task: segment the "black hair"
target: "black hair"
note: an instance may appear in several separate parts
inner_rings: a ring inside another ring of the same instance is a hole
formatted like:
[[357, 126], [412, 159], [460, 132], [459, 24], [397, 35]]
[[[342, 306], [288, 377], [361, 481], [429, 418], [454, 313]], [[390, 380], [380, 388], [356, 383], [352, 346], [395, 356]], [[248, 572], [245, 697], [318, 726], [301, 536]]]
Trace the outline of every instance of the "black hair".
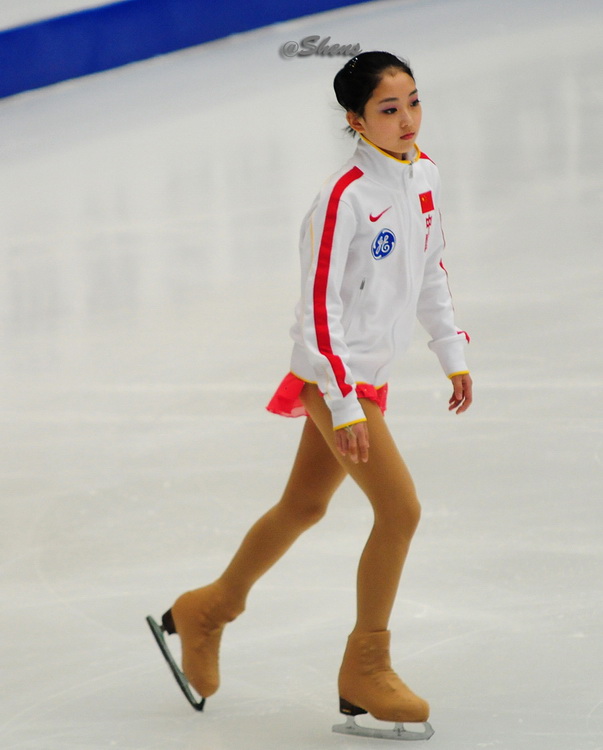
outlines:
[[[382, 51], [363, 52], [350, 60], [336, 75], [333, 84], [337, 101], [347, 112], [351, 112], [359, 116], [363, 116], [365, 107], [373, 92], [380, 82], [385, 71], [394, 69], [399, 70], [407, 74], [415, 81], [414, 75], [407, 61], [390, 53]], [[352, 128], [348, 128], [349, 132], [353, 132]]]

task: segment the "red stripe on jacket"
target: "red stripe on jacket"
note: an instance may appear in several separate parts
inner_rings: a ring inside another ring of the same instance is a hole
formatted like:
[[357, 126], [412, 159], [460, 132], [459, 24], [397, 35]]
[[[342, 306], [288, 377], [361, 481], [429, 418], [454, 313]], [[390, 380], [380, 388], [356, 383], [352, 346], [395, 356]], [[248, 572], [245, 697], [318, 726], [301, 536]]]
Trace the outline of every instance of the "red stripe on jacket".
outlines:
[[345, 367], [340, 357], [333, 352], [328, 322], [327, 299], [327, 291], [331, 257], [339, 204], [342, 195], [348, 186], [364, 174], [358, 167], [354, 167], [337, 181], [334, 186], [328, 201], [324, 226], [320, 244], [313, 292], [314, 320], [317, 345], [320, 353], [326, 357], [331, 366], [339, 389], [344, 397], [352, 391], [352, 386], [345, 382]]

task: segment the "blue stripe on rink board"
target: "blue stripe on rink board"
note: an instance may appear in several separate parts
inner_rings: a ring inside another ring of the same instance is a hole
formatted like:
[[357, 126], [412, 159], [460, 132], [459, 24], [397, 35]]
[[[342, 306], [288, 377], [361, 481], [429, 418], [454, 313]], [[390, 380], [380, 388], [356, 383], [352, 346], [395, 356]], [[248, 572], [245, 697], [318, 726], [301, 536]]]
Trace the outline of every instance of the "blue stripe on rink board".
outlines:
[[91, 74], [274, 23], [366, 1], [358, 0], [268, 0], [264, 2], [240, 0], [224, 3], [207, 0], [124, 0], [0, 32], [0, 98], [69, 79]]

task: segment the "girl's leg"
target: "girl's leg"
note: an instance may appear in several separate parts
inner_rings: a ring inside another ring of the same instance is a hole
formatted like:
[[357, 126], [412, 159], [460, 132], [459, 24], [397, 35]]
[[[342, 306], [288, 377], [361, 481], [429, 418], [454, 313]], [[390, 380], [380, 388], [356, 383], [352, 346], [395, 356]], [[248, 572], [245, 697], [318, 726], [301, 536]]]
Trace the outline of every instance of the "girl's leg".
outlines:
[[374, 524], [360, 559], [357, 580], [357, 618], [355, 626], [349, 637], [339, 675], [340, 707], [343, 713], [354, 714], [370, 712], [375, 718], [399, 722], [426, 721], [429, 715], [429, 706], [403, 683], [391, 667], [389, 650], [390, 634], [387, 629], [402, 570], [420, 515], [420, 508], [412, 479], [396, 447], [378, 405], [363, 399], [362, 404], [367, 419], [370, 445], [368, 462], [355, 464], [337, 452], [330, 413], [316, 386], [306, 385], [302, 394], [303, 403], [336, 457], [366, 494], [374, 510]]
[[289, 548], [302, 532], [322, 518], [333, 494], [346, 475], [345, 470], [334, 457], [312, 420], [307, 419], [291, 474], [281, 500], [253, 525], [224, 573], [213, 584], [182, 594], [164, 617], [168, 632], [177, 632], [182, 642], [182, 668], [189, 681], [204, 698], [212, 695], [219, 688], [219, 669], [218, 660], [220, 640], [224, 626], [243, 611], [248, 593], [252, 586]]
[[323, 517], [332, 496], [345, 477], [346, 472], [333, 455], [316, 426], [311, 419], [307, 419], [303, 430], [297, 455], [286, 487], [280, 501], [255, 523], [247, 534], [237, 552], [219, 580], [235, 599], [240, 607], [244, 607], [246, 597], [253, 584], [285, 553], [299, 536]]
[[371, 401], [361, 400], [367, 419], [370, 445], [368, 462], [355, 464], [338, 453], [335, 446], [330, 413], [316, 386], [307, 385], [302, 394], [304, 404], [337, 458], [368, 497], [374, 512], [374, 524], [359, 563], [357, 586], [357, 619], [354, 632], [374, 632], [387, 630], [403, 567], [413, 535], [420, 518], [420, 508], [412, 478], [396, 446], [378, 406]]

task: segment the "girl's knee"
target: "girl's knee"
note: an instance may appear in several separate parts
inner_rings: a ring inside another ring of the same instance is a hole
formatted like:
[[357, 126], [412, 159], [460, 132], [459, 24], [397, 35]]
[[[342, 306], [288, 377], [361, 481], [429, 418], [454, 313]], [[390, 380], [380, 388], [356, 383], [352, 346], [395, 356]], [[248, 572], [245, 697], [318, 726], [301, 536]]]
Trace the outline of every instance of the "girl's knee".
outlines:
[[416, 530], [419, 524], [421, 515], [421, 506], [418, 500], [415, 498], [409, 502], [405, 502], [399, 513], [399, 527], [403, 532], [409, 536], [412, 536]]
[[421, 506], [416, 496], [409, 497], [407, 496], [397, 501], [387, 503], [374, 506], [375, 512], [375, 522], [394, 537], [407, 538], [412, 537], [419, 524], [421, 516]]
[[279, 504], [282, 512], [286, 514], [288, 521], [292, 524], [302, 528], [308, 528], [316, 524], [325, 516], [328, 504], [314, 500], [307, 500], [301, 503], [298, 498], [298, 502], [291, 502], [283, 501]]
[[420, 502], [415, 498], [408, 511], [409, 516], [408, 521], [408, 525], [412, 530], [413, 534], [419, 524], [421, 516], [422, 510]]
[[305, 526], [309, 527], [318, 523], [325, 516], [327, 508], [327, 504], [308, 503], [297, 511], [299, 519]]

